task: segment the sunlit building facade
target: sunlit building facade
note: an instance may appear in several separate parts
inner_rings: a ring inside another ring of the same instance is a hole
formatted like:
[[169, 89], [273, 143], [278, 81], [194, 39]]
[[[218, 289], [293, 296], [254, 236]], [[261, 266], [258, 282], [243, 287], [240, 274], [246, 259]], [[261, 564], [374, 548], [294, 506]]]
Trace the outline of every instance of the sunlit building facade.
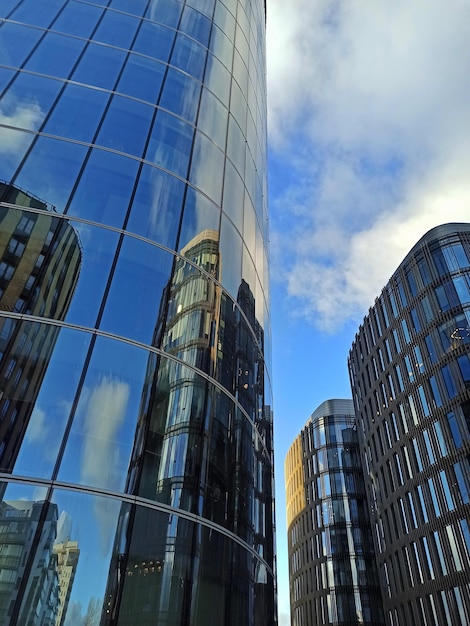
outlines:
[[[1, 625], [32, 624], [94, 625], [251, 626], [276, 623], [273, 529], [273, 480], [266, 186], [265, 9], [262, 0], [3, 0], [0, 5], [0, 464], [1, 493], [0, 556], [5, 545], [11, 553], [0, 574]], [[27, 549], [18, 541], [13, 549], [7, 518], [30, 515], [34, 517]], [[65, 544], [79, 542], [66, 583], [59, 563]], [[47, 548], [47, 572], [37, 574]]]
[[349, 366], [361, 444], [361, 453], [367, 477], [369, 507], [372, 517], [376, 552], [387, 626], [449, 626], [461, 626], [470, 622], [470, 358], [470, 224], [447, 224], [432, 229], [413, 247], [376, 300], [356, 335], [349, 358]]
[[381, 591], [376, 571], [374, 550], [353, 404], [352, 400], [335, 399], [323, 402], [314, 412], [288, 451], [285, 465], [291, 619], [292, 626], [348, 626], [361, 625], [380, 626], [383, 622]]

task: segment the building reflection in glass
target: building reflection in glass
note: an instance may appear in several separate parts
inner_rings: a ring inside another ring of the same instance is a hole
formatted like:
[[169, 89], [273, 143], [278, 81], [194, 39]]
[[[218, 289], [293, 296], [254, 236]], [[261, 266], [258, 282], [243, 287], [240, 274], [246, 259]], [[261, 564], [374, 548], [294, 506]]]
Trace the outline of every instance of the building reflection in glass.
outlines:
[[36, 212], [22, 211], [18, 208], [0, 207], [0, 312], [19, 314], [0, 317], [0, 470], [6, 472], [12, 470], [24, 437], [59, 331], [57, 325], [21, 322], [20, 314], [45, 317], [55, 320], [63, 320], [68, 310], [79, 276], [81, 261], [81, 252], [77, 233], [67, 221], [56, 217], [46, 203], [19, 189], [9, 189], [9, 196], [14, 204], [33, 208]]
[[[254, 317], [254, 297], [248, 285], [243, 281], [239, 290], [237, 306], [224, 294], [218, 282], [221, 260], [217, 231], [205, 230], [192, 239], [176, 260], [172, 279], [164, 290], [159, 318], [154, 335], [154, 346], [165, 351], [150, 354], [126, 492], [159, 502], [181, 511], [178, 517], [124, 504], [119, 518], [113, 562], [111, 566], [102, 624], [154, 624], [157, 616], [161, 624], [195, 624], [250, 623], [250, 614], [266, 619], [266, 593], [267, 573], [246, 551], [231, 544], [233, 536], [238, 536], [269, 562], [273, 554], [272, 541], [266, 540], [266, 526], [272, 523], [272, 464], [267, 452], [272, 441], [272, 417], [270, 409], [264, 405], [262, 349], [264, 336]], [[191, 514], [203, 517], [218, 526], [200, 527]], [[220, 572], [221, 553], [227, 566]], [[247, 322], [258, 331], [257, 337], [249, 329]], [[218, 593], [217, 588], [230, 590], [230, 594]]]

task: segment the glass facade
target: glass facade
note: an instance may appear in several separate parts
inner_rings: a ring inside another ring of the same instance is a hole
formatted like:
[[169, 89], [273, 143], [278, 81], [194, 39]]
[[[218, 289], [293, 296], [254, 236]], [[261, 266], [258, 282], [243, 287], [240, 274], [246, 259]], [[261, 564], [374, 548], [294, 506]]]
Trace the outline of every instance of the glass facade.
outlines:
[[265, 7], [262, 0], [0, 0], [0, 625], [138, 625], [251, 626], [276, 623], [273, 530], [273, 472], [266, 185]]
[[388, 626], [405, 626], [412, 623], [418, 626], [459, 626], [470, 623], [470, 538], [468, 522], [470, 515], [470, 366], [470, 224], [447, 224], [430, 230], [408, 254], [369, 311], [355, 338], [349, 358], [349, 366], [361, 444], [361, 453], [369, 479], [368, 498], [375, 528], [374, 537]]
[[320, 626], [329, 624], [340, 626], [368, 625], [379, 626], [384, 623], [381, 593], [376, 570], [374, 549], [353, 405], [352, 400], [328, 400], [320, 405], [311, 417], [288, 453], [285, 466], [288, 509], [288, 541], [290, 586], [291, 622], [293, 626]]

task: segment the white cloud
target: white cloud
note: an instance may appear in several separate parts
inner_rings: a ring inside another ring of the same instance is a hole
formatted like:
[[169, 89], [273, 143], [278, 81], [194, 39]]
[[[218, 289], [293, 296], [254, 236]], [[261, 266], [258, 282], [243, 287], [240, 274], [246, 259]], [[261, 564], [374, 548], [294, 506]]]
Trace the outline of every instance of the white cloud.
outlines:
[[10, 126], [17, 128], [31, 130], [37, 130], [44, 115], [39, 105], [34, 102], [18, 102], [10, 97], [6, 97], [0, 108], [0, 150], [0, 154], [16, 154], [22, 150], [29, 142], [30, 138], [27, 134], [18, 132], [5, 127], [1, 125]]
[[360, 319], [407, 251], [431, 227], [443, 222], [468, 220], [470, 193], [470, 143], [467, 130], [470, 126], [470, 43], [470, 2], [457, 0], [444, 4], [438, 0], [398, 0], [394, 3], [365, 1], [297, 0], [289, 5], [276, 0], [268, 4], [268, 92], [270, 140], [276, 163], [290, 170], [287, 187], [272, 199], [272, 245], [274, 276], [279, 276], [298, 305], [293, 308], [322, 328], [330, 331], [349, 319]]
[[[81, 462], [81, 481], [86, 484], [105, 487], [111, 490], [118, 490], [122, 485], [122, 467], [126, 460], [121, 458], [121, 451], [117, 441], [119, 431], [124, 422], [129, 396], [130, 389], [128, 384], [113, 378], [103, 377], [101, 381], [89, 392], [84, 425], [86, 436]], [[97, 520], [100, 536], [100, 546], [103, 554], [107, 553], [115, 531], [119, 503], [103, 498], [97, 498], [94, 505], [94, 513]]]

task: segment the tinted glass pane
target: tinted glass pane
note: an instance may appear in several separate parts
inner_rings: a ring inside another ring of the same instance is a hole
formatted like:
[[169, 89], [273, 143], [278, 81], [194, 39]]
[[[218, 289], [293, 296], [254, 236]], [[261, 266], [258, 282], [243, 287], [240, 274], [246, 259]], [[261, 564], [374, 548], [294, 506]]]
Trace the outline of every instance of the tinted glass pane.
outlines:
[[177, 0], [152, 0], [147, 12], [146, 18], [175, 28], [178, 24], [183, 6], [183, 4]]
[[[91, 338], [91, 334], [65, 329], [55, 329], [52, 336], [50, 326], [24, 323], [19, 330], [19, 338], [24, 332], [28, 338], [23, 349], [26, 350], [30, 339], [34, 342], [40, 341], [48, 332], [53, 343], [49, 359], [42, 363], [42, 370], [36, 369], [35, 374], [27, 388], [25, 395], [31, 405], [29, 409], [29, 418], [24, 440], [14, 469], [20, 475], [50, 478], [53, 470], [80, 376]], [[28, 356], [25, 352], [25, 358], [29, 358], [33, 366], [33, 356]], [[41, 381], [40, 387], [36, 384]]]
[[22, 21], [44, 27], [48, 27], [56, 16], [63, 4], [63, 0], [44, 0], [40, 5], [32, 0], [25, 0], [10, 17], [17, 21]]
[[124, 490], [128, 473], [143, 386], [147, 355], [145, 351], [121, 342], [98, 337], [94, 349], [82, 390], [58, 476], [61, 480], [113, 490]]
[[98, 227], [93, 227], [87, 224], [75, 223], [71, 222], [78, 234], [81, 248], [81, 267], [75, 292], [73, 296], [67, 316], [67, 321], [85, 326], [95, 327], [96, 321], [99, 309], [118, 241], [118, 234]]
[[125, 52], [90, 42], [79, 64], [72, 77], [76, 81], [109, 89], [113, 89], [118, 75], [124, 62], [125, 56]]
[[209, 230], [218, 231], [220, 219], [220, 210], [214, 203], [209, 201], [204, 195], [189, 187], [187, 193], [185, 203], [183, 219], [179, 243], [180, 250], [184, 247], [203, 230]]
[[140, 157], [144, 147], [153, 111], [152, 107], [133, 100], [115, 95], [112, 100], [99, 134], [96, 143], [105, 146]]
[[49, 32], [27, 62], [25, 68], [29, 70], [63, 78], [67, 78], [85, 44], [82, 40]]
[[159, 111], [155, 120], [145, 158], [149, 161], [161, 166], [166, 169], [186, 178], [193, 132], [193, 128], [187, 124], [173, 116], [162, 111]]
[[133, 51], [138, 52], [162, 61], [167, 62], [175, 35], [175, 31], [169, 29], [159, 24], [147, 22], [143, 22], [140, 28], [133, 46]]
[[204, 135], [197, 131], [195, 139], [193, 155], [189, 180], [210, 197], [215, 202], [219, 205], [221, 200], [223, 173], [224, 157], [224, 153], [218, 148]]
[[140, 21], [130, 15], [126, 15], [122, 13], [107, 10], [94, 35], [94, 39], [101, 42], [118, 46], [122, 48], [129, 48], [132, 41], [139, 22]]
[[196, 42], [184, 36], [179, 34], [176, 40], [171, 59], [171, 64], [179, 68], [188, 73], [195, 78], [201, 80], [203, 75], [207, 50]]
[[138, 168], [138, 161], [95, 148], [91, 153], [80, 179], [67, 213], [113, 226], [122, 227], [123, 221], [127, 211]]
[[88, 38], [102, 13], [103, 9], [90, 5], [86, 5], [76, 2], [69, 2], [64, 8], [54, 23], [54, 30], [81, 37]]
[[2, 121], [2, 123], [29, 129], [30, 130], [37, 130], [40, 126], [50, 109], [53, 103], [63, 86], [63, 83], [55, 80], [30, 75], [23, 73], [19, 73], [6, 94], [2, 101], [0, 110], [4, 113], [5, 117]]
[[176, 238], [180, 222], [184, 190], [184, 184], [173, 176], [153, 167], [144, 165], [141, 173], [128, 224], [127, 229], [157, 242], [172, 249], [176, 247]]
[[113, 282], [107, 300], [101, 326], [105, 330], [150, 344], [159, 320], [159, 314], [165, 287], [168, 281], [173, 260], [173, 256], [156, 247], [130, 237], [126, 237], [120, 251], [118, 262], [113, 277]]
[[92, 141], [109, 97], [107, 93], [69, 83], [65, 88], [58, 103], [47, 122], [44, 131], [48, 133], [88, 142]]
[[55, 207], [57, 211], [62, 212], [67, 201], [86, 153], [86, 147], [59, 140], [43, 137], [39, 137], [28, 157], [27, 162], [22, 168], [15, 184], [40, 198]]
[[120, 79], [117, 90], [127, 95], [133, 96], [152, 103], [156, 103], [160, 90], [165, 68], [163, 64], [157, 62], [139, 55], [131, 54], [129, 56]]
[[174, 69], [170, 68], [166, 77], [160, 103], [161, 106], [193, 123], [196, 118], [199, 105], [199, 100], [201, 84], [181, 72]]

